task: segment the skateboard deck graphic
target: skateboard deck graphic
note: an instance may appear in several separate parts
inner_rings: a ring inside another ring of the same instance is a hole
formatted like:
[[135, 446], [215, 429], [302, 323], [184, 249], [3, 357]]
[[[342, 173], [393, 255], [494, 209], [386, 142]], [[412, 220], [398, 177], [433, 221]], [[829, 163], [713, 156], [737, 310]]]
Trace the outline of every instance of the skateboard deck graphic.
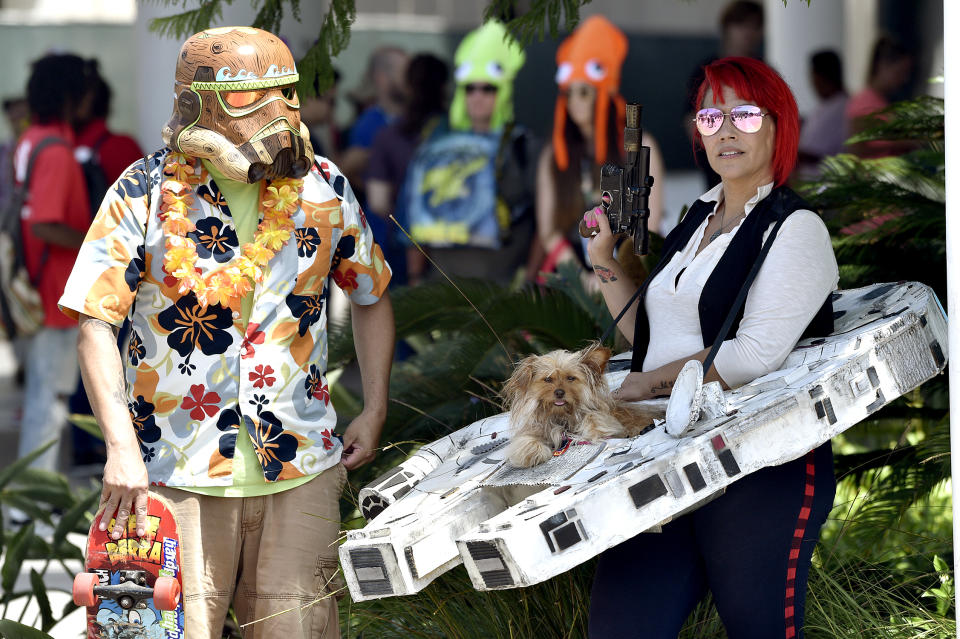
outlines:
[[87, 607], [87, 639], [178, 639], [184, 637], [184, 618], [181, 591], [182, 587], [179, 526], [167, 501], [158, 495], [149, 493], [146, 533], [142, 538], [137, 536], [135, 518], [132, 514], [120, 539], [114, 540], [110, 535], [115, 523], [112, 517], [106, 531], [99, 531], [100, 515], [92, 522], [88, 536], [84, 572], [76, 576], [73, 588], [74, 602]]

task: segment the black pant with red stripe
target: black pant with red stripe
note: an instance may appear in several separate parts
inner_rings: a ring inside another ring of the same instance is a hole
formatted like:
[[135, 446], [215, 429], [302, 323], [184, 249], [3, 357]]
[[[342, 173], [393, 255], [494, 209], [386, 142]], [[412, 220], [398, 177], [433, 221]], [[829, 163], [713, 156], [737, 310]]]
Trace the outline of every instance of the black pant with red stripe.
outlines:
[[764, 469], [731, 484], [725, 494], [697, 510], [663, 526], [663, 532], [640, 534], [600, 555], [593, 586], [588, 635], [593, 639], [675, 639], [688, 615], [709, 589], [730, 639], [801, 639], [807, 576], [820, 529], [832, 507], [836, 489], [831, 448], [829, 442], [798, 459], [778, 466]]

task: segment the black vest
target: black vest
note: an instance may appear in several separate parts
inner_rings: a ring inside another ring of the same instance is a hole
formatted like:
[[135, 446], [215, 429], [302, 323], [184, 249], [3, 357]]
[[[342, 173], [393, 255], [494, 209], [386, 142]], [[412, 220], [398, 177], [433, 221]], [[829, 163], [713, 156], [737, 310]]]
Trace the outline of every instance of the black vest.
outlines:
[[[756, 205], [745, 219], [704, 285], [698, 307], [704, 348], [713, 345], [742, 285], [761, 250], [764, 234], [769, 227], [797, 210], [813, 208], [788, 187], [778, 187]], [[661, 258], [648, 279], [650, 280], [666, 266], [674, 255], [685, 247], [701, 224], [713, 211], [714, 203], [697, 199], [681, 222], [669, 233], [664, 242]], [[631, 371], [641, 371], [649, 341], [649, 323], [642, 297], [637, 310]], [[833, 330], [832, 296], [828, 296], [801, 337], [829, 335]], [[741, 305], [725, 339], [734, 338], [744, 311]]]

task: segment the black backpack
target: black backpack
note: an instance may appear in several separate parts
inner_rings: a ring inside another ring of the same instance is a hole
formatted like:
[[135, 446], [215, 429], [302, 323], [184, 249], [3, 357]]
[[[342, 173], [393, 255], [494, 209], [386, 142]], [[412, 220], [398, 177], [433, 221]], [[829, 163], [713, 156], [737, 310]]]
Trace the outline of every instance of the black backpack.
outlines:
[[[75, 157], [82, 170], [87, 189], [90, 206], [91, 218], [95, 216], [111, 184], [108, 180], [100, 160], [100, 149], [102, 145], [111, 134], [107, 131], [102, 134], [92, 147], [78, 147], [75, 151]], [[89, 156], [84, 152], [89, 150]]]
[[[63, 138], [49, 137], [40, 140], [30, 152], [24, 181], [15, 187], [12, 193], [0, 210], [0, 334], [8, 339], [30, 336], [43, 326], [44, 314], [41, 298], [37, 290], [37, 282], [30, 277], [26, 268], [21, 227], [21, 211], [27, 199], [30, 180], [36, 159], [42, 149], [55, 144], [70, 146]], [[47, 259], [49, 249], [45, 247], [41, 260], [40, 273]]]

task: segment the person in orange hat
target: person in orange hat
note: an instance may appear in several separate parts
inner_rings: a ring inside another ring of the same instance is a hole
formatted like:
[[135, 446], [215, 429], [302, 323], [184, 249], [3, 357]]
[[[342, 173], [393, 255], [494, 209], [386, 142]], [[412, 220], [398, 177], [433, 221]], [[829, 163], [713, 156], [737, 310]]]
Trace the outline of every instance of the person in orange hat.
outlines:
[[[599, 168], [607, 162], [623, 163], [623, 134], [626, 102], [619, 92], [621, 69], [629, 47], [626, 36], [604, 16], [595, 15], [584, 21], [558, 48], [556, 78], [559, 90], [555, 111], [552, 143], [546, 146], [540, 157], [537, 175], [537, 232], [547, 254], [539, 271], [552, 272], [560, 262], [575, 260], [589, 268], [589, 260], [577, 230], [584, 203], [599, 201]], [[658, 186], [664, 174], [664, 164], [657, 144], [649, 134], [644, 133], [643, 144], [651, 147], [650, 172]], [[656, 233], [661, 217], [661, 190], [655, 186], [649, 199], [650, 215], [647, 228]]]

